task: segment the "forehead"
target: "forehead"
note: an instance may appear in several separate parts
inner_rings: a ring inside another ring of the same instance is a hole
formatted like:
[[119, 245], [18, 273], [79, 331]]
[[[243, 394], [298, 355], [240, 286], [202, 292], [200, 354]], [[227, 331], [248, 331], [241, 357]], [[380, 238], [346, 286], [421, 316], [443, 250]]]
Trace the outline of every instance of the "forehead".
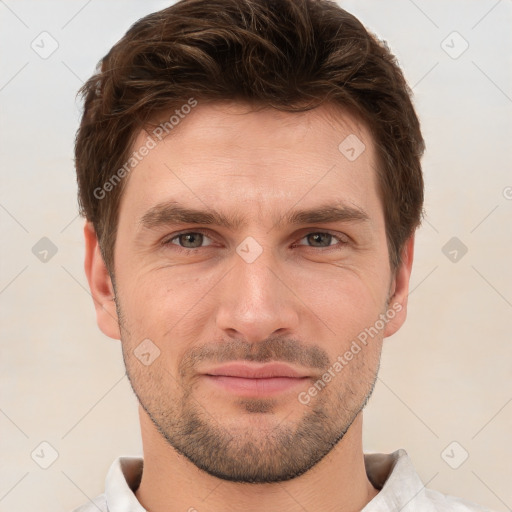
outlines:
[[314, 206], [316, 198], [341, 200], [371, 211], [377, 198], [374, 145], [368, 130], [356, 117], [332, 105], [326, 105], [306, 112], [290, 113], [268, 108], [256, 110], [246, 104], [227, 102], [204, 104], [199, 103], [187, 115], [175, 116], [170, 123], [173, 112], [163, 113], [153, 127], [140, 131], [132, 148], [133, 153], [146, 145], [150, 137], [157, 141], [130, 173], [120, 206], [141, 212], [157, 203], [176, 197], [184, 198], [198, 206], [233, 207], [244, 210], [256, 209], [259, 214], [265, 211], [278, 212], [280, 205], [287, 209], [300, 200], [302, 207]]

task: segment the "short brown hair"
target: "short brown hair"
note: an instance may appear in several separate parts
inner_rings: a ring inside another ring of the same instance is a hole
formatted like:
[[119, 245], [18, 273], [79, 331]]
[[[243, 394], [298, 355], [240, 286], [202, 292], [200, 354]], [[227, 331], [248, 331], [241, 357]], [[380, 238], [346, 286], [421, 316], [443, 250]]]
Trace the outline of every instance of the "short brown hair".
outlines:
[[191, 98], [207, 101], [234, 100], [290, 112], [309, 110], [329, 101], [355, 113], [370, 129], [377, 151], [377, 170], [380, 198], [383, 203], [390, 263], [394, 271], [399, 264], [402, 247], [421, 222], [423, 203], [423, 180], [420, 161], [424, 148], [419, 122], [411, 101], [411, 92], [395, 59], [386, 44], [367, 31], [358, 20], [335, 3], [327, 0], [183, 0], [137, 21], [99, 63], [97, 72], [79, 89], [84, 101], [84, 112], [76, 135], [75, 160], [79, 190], [80, 213], [93, 223], [106, 266], [113, 276], [113, 259], [120, 199], [126, 179], [109, 187], [103, 198], [98, 192], [118, 174], [126, 165], [135, 137], [157, 115], [185, 104]]

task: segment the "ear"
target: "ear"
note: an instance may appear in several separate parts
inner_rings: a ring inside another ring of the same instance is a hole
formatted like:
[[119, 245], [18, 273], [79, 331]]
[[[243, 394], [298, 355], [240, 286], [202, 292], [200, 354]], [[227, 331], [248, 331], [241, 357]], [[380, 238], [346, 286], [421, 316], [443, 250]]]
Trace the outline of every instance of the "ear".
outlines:
[[409, 290], [409, 285], [414, 253], [414, 232], [404, 245], [401, 254], [401, 262], [396, 270], [390, 286], [390, 294], [387, 315], [389, 319], [384, 330], [384, 337], [389, 337], [398, 331], [405, 321], [407, 314], [407, 306]]
[[95, 231], [91, 222], [87, 221], [84, 227], [85, 244], [86, 250], [84, 267], [93, 299], [96, 311], [97, 323], [101, 331], [106, 335], [114, 339], [120, 339], [120, 335], [118, 319], [114, 297], [114, 291], [110, 276], [103, 259]]

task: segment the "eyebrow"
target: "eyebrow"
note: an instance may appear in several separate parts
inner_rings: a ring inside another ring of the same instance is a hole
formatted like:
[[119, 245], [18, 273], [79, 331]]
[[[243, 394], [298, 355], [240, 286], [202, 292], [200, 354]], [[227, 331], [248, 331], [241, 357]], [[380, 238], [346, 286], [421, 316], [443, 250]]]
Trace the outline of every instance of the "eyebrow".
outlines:
[[[170, 200], [156, 205], [144, 213], [139, 222], [140, 227], [146, 229], [153, 229], [163, 226], [178, 224], [198, 224], [222, 226], [235, 231], [247, 223], [241, 215], [225, 215], [212, 209], [202, 210], [187, 207], [176, 201]], [[341, 203], [328, 203], [317, 207], [300, 210], [292, 210], [281, 217], [273, 227], [279, 227], [285, 224], [294, 225], [316, 223], [347, 222], [362, 222], [370, 220], [368, 214], [358, 206], [351, 206]]]

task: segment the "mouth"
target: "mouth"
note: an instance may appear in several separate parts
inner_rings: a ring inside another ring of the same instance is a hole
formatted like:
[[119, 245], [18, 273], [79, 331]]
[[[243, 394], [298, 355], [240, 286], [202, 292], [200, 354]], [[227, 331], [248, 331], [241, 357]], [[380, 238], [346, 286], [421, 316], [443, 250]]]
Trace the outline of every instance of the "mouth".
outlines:
[[311, 377], [285, 364], [276, 363], [257, 366], [239, 363], [235, 363], [210, 370], [203, 375], [206, 380], [218, 389], [236, 394], [240, 396], [267, 396], [290, 391], [308, 381]]
[[271, 395], [291, 390], [300, 384], [303, 384], [309, 377], [298, 378], [282, 377], [258, 378], [247, 378], [215, 375], [205, 375], [209, 382], [218, 387], [226, 391], [232, 392], [244, 396], [248, 396]]

